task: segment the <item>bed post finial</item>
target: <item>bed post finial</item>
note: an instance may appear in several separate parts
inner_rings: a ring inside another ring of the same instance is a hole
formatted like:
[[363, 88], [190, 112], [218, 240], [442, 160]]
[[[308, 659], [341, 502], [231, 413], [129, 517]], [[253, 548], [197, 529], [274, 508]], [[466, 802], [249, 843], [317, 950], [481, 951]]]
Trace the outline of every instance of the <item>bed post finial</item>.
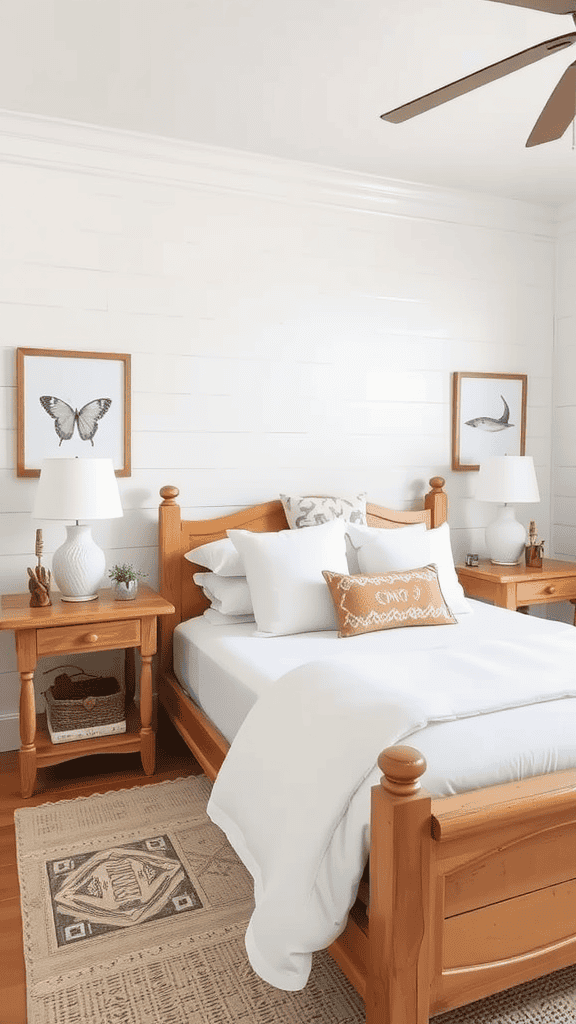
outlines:
[[437, 491], [442, 490], [445, 484], [445, 479], [439, 476], [436, 476], [430, 479], [429, 483], [433, 491]]
[[430, 858], [431, 798], [418, 782], [426, 767], [425, 758], [413, 747], [400, 745], [386, 748], [378, 757], [378, 765], [385, 774], [380, 784], [372, 787], [370, 870], [369, 963], [366, 981], [366, 1024], [428, 1024], [430, 1003]]
[[167, 505], [174, 504], [176, 499], [179, 494], [179, 490], [176, 486], [168, 485], [164, 486], [160, 489], [160, 495], [163, 499], [162, 505]]
[[448, 506], [447, 496], [443, 489], [446, 480], [438, 475], [429, 480], [431, 490], [425, 495], [425, 508], [431, 512], [431, 527], [435, 528], [443, 524], [447, 520]]
[[410, 746], [399, 745], [387, 748], [381, 753], [378, 759], [378, 764], [383, 773], [381, 784], [385, 790], [398, 796], [410, 796], [421, 789], [419, 779], [426, 769], [426, 760], [418, 750]]

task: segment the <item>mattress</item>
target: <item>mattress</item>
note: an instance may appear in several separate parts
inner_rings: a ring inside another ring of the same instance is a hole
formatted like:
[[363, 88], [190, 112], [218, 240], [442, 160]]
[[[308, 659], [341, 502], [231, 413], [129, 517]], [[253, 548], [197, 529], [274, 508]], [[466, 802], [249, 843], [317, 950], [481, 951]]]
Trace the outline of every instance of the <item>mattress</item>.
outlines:
[[[472, 613], [460, 616], [457, 625], [394, 629], [343, 639], [330, 631], [266, 638], [255, 636], [255, 625], [214, 626], [201, 616], [178, 625], [174, 634], [174, 668], [179, 682], [231, 743], [254, 702], [284, 674], [307, 663], [336, 657], [343, 666], [353, 667], [359, 652], [382, 652], [383, 663], [388, 655], [418, 650], [429, 652], [431, 686], [434, 679], [435, 652], [461, 646], [475, 648], [481, 638], [521, 641], [533, 637], [535, 631], [553, 637], [575, 627], [563, 623], [528, 616], [471, 600]], [[431, 724], [418, 733], [414, 743], [427, 759], [428, 769], [422, 781], [431, 793], [441, 796], [572, 767], [574, 763], [574, 737], [576, 733], [576, 700], [559, 700], [493, 713], [480, 718]]]

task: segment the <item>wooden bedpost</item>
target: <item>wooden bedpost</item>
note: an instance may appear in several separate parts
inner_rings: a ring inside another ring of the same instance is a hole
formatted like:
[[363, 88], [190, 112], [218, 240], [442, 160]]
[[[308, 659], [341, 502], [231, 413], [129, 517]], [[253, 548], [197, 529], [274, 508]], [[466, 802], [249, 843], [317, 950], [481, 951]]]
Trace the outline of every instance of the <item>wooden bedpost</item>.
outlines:
[[425, 496], [425, 508], [431, 511], [431, 527], [435, 528], [443, 524], [447, 520], [448, 508], [448, 501], [447, 496], [443, 489], [445, 482], [444, 478], [438, 476], [431, 478], [429, 482], [431, 489]]
[[172, 639], [174, 628], [181, 620], [181, 541], [181, 510], [175, 499], [179, 496], [179, 489], [174, 486], [165, 486], [160, 489], [160, 494], [163, 500], [159, 508], [159, 552], [160, 556], [159, 573], [159, 587], [161, 595], [175, 606], [175, 614], [170, 616], [160, 616], [158, 624], [160, 664], [163, 670], [172, 666]]
[[420, 786], [419, 779], [426, 769], [425, 758], [411, 746], [397, 746], [384, 749], [377, 762], [384, 774], [379, 785], [372, 788], [369, 933], [370, 939], [370, 957], [366, 982], [366, 1024], [428, 1024], [430, 999], [429, 932], [431, 814], [431, 797]]

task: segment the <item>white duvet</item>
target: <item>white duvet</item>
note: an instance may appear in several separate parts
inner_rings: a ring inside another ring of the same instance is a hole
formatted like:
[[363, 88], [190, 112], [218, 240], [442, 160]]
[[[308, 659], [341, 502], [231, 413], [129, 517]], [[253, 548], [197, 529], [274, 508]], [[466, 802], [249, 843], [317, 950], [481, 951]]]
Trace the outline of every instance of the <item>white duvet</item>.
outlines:
[[[543, 731], [570, 716], [576, 724], [576, 632], [571, 630], [541, 636], [537, 625], [532, 639], [487, 641], [476, 646], [397, 654], [362, 654], [354, 671], [334, 659], [313, 662], [286, 673], [258, 699], [239, 730], [213, 788], [207, 813], [222, 829], [253, 876], [255, 885], [255, 908], [245, 938], [252, 968], [265, 980], [281, 989], [296, 990], [306, 985], [313, 951], [328, 946], [344, 927], [368, 853], [369, 789], [378, 781], [377, 756], [384, 747], [407, 739], [418, 747], [418, 733], [433, 724], [470, 719], [469, 743], [473, 751], [475, 733], [480, 747], [497, 714], [516, 714], [520, 730], [523, 716], [540, 704]], [[576, 747], [570, 744], [562, 762], [543, 766], [536, 759], [524, 774], [576, 765]], [[498, 777], [476, 783], [496, 782]]]

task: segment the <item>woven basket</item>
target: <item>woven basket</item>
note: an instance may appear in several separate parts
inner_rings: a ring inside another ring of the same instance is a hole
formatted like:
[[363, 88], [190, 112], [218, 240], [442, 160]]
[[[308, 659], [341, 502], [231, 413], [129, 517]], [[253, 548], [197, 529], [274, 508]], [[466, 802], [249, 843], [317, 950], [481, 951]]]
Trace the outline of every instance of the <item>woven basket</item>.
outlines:
[[53, 731], [63, 731], [111, 724], [125, 720], [125, 698], [123, 686], [113, 677], [101, 677], [91, 676], [79, 670], [73, 676], [63, 673], [56, 677], [52, 685], [44, 693]]

